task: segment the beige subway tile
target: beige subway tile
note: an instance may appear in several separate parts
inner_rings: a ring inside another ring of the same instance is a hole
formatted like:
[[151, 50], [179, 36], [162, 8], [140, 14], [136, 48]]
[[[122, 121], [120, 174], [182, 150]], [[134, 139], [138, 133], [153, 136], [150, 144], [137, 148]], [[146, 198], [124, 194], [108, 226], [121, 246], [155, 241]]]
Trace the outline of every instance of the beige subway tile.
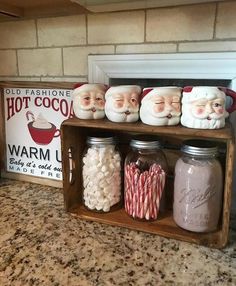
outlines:
[[116, 48], [116, 53], [119, 54], [126, 54], [145, 53], [161, 53], [176, 52], [177, 46], [176, 44], [139, 44], [137, 45], [118, 45]]
[[216, 24], [216, 38], [236, 38], [236, 2], [228, 2], [224, 3], [219, 3], [218, 10], [218, 12]]
[[71, 76], [76, 75], [80, 76], [83, 75], [87, 75], [88, 71], [87, 64], [88, 66], [88, 55], [91, 54], [114, 54], [114, 46], [108, 45], [110, 46], [97, 46], [79, 47], [65, 48], [63, 49], [64, 71], [64, 75]]
[[37, 43], [36, 38], [36, 28], [34, 20], [28, 20], [26, 21], [16, 21], [4, 22], [0, 23], [0, 48], [19, 48], [36, 47]]
[[88, 44], [98, 44], [121, 43], [136, 43], [144, 41], [144, 27], [145, 15], [144, 11], [137, 11], [133, 12], [121, 12], [100, 14], [88, 15]]
[[61, 49], [57, 48], [52, 48], [54, 49], [39, 49], [23, 50], [19, 50], [18, 53], [18, 58], [19, 74], [23, 76], [58, 76], [62, 75], [62, 62]]
[[16, 76], [17, 74], [17, 67], [16, 52], [12, 50], [8, 50], [10, 51], [0, 51], [0, 75], [3, 76]]
[[87, 82], [87, 77], [68, 77], [62, 76], [64, 77], [41, 77], [41, 81], [56, 82], [69, 82], [73, 83], [82, 82]]
[[200, 5], [181, 6], [172, 8], [165, 8], [149, 10], [147, 12], [146, 37], [147, 41], [169, 41], [192, 40], [201, 40], [212, 39], [213, 35], [213, 31], [215, 12], [216, 7], [215, 4], [204, 4]]
[[185, 43], [180, 43], [179, 46], [179, 51], [182, 52], [190, 52], [195, 51], [199, 52], [218, 51], [236, 51], [236, 41], [226, 41], [218, 42], [220, 41], [216, 41], [212, 42], [203, 42]]
[[78, 45], [86, 43], [86, 24], [84, 15], [77, 15], [75, 16], [60, 17], [52, 18], [38, 19], [37, 22], [38, 34], [38, 38], [39, 46], [49, 47], [50, 46], [61, 46]]
[[14, 77], [0, 77], [0, 81], [18, 81], [16, 82], [23, 81], [40, 81], [40, 77], [22, 77], [16, 76]]

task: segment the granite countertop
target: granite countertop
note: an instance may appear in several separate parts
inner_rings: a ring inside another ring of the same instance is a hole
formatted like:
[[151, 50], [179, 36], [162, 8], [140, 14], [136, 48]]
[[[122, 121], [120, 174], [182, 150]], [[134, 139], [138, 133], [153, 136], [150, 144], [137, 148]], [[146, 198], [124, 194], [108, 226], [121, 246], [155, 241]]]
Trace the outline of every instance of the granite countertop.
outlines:
[[48, 286], [65, 286], [136, 285], [236, 285], [236, 229], [233, 217], [231, 221], [230, 238], [228, 246], [222, 250], [213, 249], [161, 237], [156, 235], [80, 220], [73, 217], [64, 210], [62, 189], [16, 181], [0, 179], [0, 285], [21, 286], [33, 285]]

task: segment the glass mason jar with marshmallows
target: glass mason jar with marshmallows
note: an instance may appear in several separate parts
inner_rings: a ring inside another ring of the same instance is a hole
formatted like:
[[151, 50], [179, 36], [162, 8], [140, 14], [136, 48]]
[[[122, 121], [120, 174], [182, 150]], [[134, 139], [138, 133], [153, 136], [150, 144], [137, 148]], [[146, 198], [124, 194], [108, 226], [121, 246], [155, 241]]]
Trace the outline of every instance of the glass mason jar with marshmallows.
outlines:
[[126, 157], [124, 171], [124, 196], [125, 210], [127, 214], [136, 219], [147, 220], [153, 220], [157, 219], [160, 209], [163, 204], [165, 181], [166, 183], [167, 165], [166, 157], [160, 148], [161, 147], [160, 142], [153, 138], [149, 138], [146, 136], [141, 136], [131, 140], [130, 145], [132, 149]]
[[122, 201], [121, 190], [121, 156], [116, 146], [114, 137], [104, 136], [97, 137], [87, 137], [87, 146], [83, 156], [82, 172], [83, 180], [83, 202], [85, 207], [90, 210], [98, 212], [108, 212], [121, 206]]

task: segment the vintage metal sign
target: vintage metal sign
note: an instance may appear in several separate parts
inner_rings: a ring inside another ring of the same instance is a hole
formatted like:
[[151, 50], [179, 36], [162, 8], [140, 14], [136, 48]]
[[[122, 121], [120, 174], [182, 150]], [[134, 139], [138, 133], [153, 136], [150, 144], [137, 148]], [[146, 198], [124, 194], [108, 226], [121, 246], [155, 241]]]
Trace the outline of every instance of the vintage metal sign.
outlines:
[[62, 180], [61, 159], [60, 128], [61, 123], [66, 119], [70, 118], [73, 114], [71, 102], [71, 90], [67, 89], [15, 88], [4, 88], [5, 129], [6, 151], [6, 171], [45, 178], [58, 180]]

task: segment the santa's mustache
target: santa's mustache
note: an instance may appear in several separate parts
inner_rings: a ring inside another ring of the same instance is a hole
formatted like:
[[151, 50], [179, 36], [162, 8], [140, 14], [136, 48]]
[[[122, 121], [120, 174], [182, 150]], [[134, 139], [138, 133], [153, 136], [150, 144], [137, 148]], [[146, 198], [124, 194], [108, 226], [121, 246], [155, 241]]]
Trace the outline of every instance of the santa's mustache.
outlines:
[[93, 111], [94, 112], [95, 111], [104, 110], [103, 106], [102, 108], [98, 106], [94, 105], [92, 105], [88, 106], [84, 107], [86, 106], [82, 106], [81, 110], [82, 109], [86, 111]]
[[138, 108], [124, 107], [120, 108], [114, 108], [114, 111], [118, 113], [124, 113], [128, 115], [131, 113], [136, 113], [138, 112]]
[[180, 116], [181, 112], [176, 111], [172, 110], [173, 111], [167, 110], [165, 110], [161, 112], [152, 112], [152, 115], [158, 118], [162, 118], [166, 117], [170, 118], [172, 117], [176, 117]]

